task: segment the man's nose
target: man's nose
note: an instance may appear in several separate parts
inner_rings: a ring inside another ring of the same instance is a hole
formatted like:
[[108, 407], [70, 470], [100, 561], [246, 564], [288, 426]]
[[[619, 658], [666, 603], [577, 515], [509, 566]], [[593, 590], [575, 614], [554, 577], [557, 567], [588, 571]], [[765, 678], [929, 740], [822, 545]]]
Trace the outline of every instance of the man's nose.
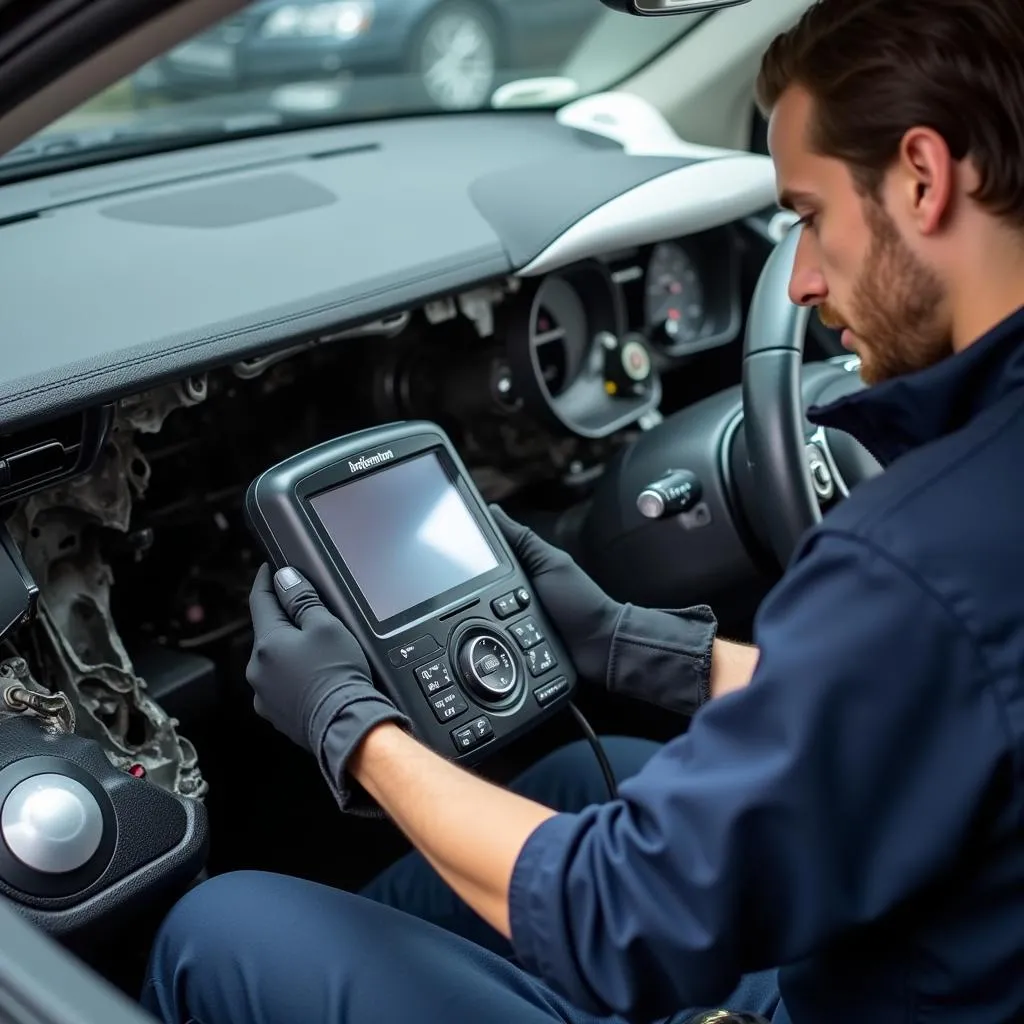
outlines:
[[824, 303], [828, 296], [828, 288], [818, 262], [813, 256], [813, 246], [809, 244], [805, 233], [803, 233], [798, 245], [789, 287], [789, 297], [794, 304], [804, 306], [817, 306]]

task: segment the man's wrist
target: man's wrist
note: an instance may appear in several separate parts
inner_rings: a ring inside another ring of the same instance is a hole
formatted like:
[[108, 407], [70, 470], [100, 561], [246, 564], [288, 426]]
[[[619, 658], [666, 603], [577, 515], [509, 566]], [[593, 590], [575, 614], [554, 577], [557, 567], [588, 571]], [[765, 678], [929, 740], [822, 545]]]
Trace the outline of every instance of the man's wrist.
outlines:
[[407, 748], [408, 744], [417, 742], [399, 725], [393, 721], [386, 721], [376, 726], [368, 732], [353, 752], [348, 763], [348, 771], [367, 791], [373, 793], [373, 780], [394, 756], [400, 755], [402, 750]]
[[749, 684], [755, 670], [759, 656], [759, 648], [720, 639], [716, 639], [713, 645], [711, 675], [711, 697], [716, 698], [743, 688]]

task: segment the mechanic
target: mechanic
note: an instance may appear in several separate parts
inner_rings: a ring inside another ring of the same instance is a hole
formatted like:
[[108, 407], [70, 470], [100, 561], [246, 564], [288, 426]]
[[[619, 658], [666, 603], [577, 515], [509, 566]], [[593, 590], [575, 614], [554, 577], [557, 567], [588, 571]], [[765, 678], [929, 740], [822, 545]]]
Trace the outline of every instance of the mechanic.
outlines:
[[372, 797], [418, 848], [360, 896], [261, 872], [228, 874], [199, 885], [173, 909], [156, 942], [144, 1001], [167, 1022], [514, 1022], [685, 1019], [691, 1007], [758, 1011], [777, 1022], [984, 1024], [1024, 1019], [1024, 191], [1024, 9], [1018, 0], [823, 0], [769, 48], [758, 81], [781, 198], [803, 222], [789, 295], [841, 328], [870, 387], [812, 414], [814, 421], [851, 432], [887, 466], [809, 531], [755, 620], [756, 650], [725, 644], [704, 609], [659, 614], [613, 603], [565, 556], [504, 516], [500, 521], [584, 677], [655, 700], [702, 703], [687, 733], [659, 748], [637, 740], [608, 740], [621, 794], [608, 802], [585, 748], [562, 750], [529, 771], [512, 792], [493, 786], [418, 745], [395, 708], [372, 687], [360, 648], [294, 570], [261, 571], [251, 596], [256, 638], [249, 674], [259, 712], [315, 755], [343, 808]]

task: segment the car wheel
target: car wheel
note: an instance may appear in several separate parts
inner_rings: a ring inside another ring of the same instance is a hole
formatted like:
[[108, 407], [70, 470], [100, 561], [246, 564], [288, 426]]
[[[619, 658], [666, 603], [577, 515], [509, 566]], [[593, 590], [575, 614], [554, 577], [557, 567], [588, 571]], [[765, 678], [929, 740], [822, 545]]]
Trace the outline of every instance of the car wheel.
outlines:
[[496, 29], [492, 18], [476, 4], [457, 2], [444, 4], [429, 16], [417, 35], [412, 64], [431, 103], [444, 110], [475, 109], [486, 105], [493, 91], [498, 67], [498, 45]]

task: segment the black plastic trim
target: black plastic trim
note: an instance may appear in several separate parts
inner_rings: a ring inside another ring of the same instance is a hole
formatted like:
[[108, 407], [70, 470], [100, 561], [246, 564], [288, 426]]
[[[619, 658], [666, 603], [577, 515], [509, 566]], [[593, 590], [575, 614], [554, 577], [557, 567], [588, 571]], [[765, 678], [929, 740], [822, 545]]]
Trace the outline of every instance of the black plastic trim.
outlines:
[[[112, 404], [105, 404], [70, 415], [79, 421], [75, 439], [70, 445], [53, 436], [59, 427], [55, 423], [53, 432], [36, 430], [26, 425], [21, 431], [0, 437], [0, 508], [28, 495], [85, 473], [93, 466], [106, 439], [113, 421], [114, 412]], [[52, 446], [55, 442], [63, 448], [65, 458], [63, 464], [53, 471], [45, 472], [11, 483], [11, 466], [19, 459]], [[47, 419], [46, 424], [54, 423]]]

